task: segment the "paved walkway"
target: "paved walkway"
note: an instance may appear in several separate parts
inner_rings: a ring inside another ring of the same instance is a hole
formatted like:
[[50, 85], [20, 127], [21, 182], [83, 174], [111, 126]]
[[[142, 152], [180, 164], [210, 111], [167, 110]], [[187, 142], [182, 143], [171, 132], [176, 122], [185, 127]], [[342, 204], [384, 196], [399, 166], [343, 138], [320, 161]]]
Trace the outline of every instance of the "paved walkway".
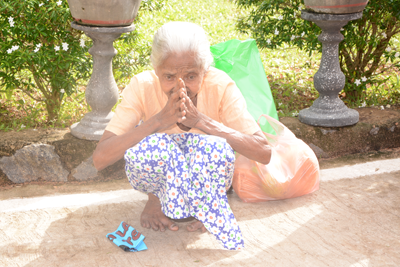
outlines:
[[[64, 185], [65, 190], [62, 194], [25, 198], [14, 198], [26, 194], [26, 187], [14, 188], [12, 192], [0, 191], [2, 195], [0, 203], [0, 266], [179, 266], [355, 266], [400, 266], [400, 158], [361, 164], [355, 166], [321, 170], [321, 189], [315, 193], [294, 199], [251, 204], [242, 202], [235, 194], [230, 195], [229, 201], [242, 230], [246, 248], [241, 252], [224, 251], [210, 233], [189, 233], [184, 228], [186, 223], [179, 223], [181, 229], [177, 232], [157, 232], [141, 228], [139, 218], [146, 201], [146, 196], [129, 188], [128, 182], [123, 180], [96, 186], [97, 192], [84, 193], [73, 185]], [[125, 252], [115, 246], [104, 236], [108, 233], [114, 231], [121, 221], [126, 221], [146, 236], [145, 242], [149, 250], [135, 253]], [[30, 190], [41, 190], [37, 187], [31, 186]]]

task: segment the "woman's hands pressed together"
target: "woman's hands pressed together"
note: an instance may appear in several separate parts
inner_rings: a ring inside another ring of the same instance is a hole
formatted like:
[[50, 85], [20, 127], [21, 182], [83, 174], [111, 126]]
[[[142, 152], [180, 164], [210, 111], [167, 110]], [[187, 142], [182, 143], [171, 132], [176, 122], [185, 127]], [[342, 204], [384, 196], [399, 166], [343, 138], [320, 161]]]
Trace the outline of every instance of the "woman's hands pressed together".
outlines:
[[183, 80], [179, 78], [178, 83], [178, 87], [183, 89], [184, 94], [180, 95], [181, 99], [183, 99], [184, 107], [185, 117], [182, 121], [183, 125], [189, 128], [195, 128], [197, 124], [200, 120], [202, 116], [202, 115], [198, 110], [196, 106], [197, 98], [197, 93], [193, 98], [193, 102], [192, 100], [187, 94], [186, 88]]
[[185, 84], [182, 79], [178, 79], [176, 86], [171, 90], [170, 94], [167, 95], [168, 99], [167, 103], [163, 109], [157, 114], [157, 119], [162, 128], [158, 130], [166, 129], [170, 127], [174, 124], [177, 124], [183, 130], [187, 131], [195, 127], [200, 120], [202, 115], [196, 108], [197, 100], [197, 94], [193, 98], [193, 100], [188, 96]]
[[185, 106], [185, 98], [186, 94], [185, 89], [178, 86], [175, 86], [171, 91], [168, 96], [168, 100], [165, 106], [156, 116], [161, 128], [160, 130], [166, 129], [177, 123], [181, 123], [185, 118], [186, 113]]

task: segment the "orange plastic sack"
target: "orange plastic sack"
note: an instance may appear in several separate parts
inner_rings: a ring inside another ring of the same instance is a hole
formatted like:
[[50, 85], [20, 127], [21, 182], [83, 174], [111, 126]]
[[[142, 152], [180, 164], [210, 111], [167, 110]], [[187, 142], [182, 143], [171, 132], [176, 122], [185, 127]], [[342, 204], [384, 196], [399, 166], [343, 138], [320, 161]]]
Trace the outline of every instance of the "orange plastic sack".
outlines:
[[319, 164], [316, 156], [310, 147], [305, 143], [294, 135], [288, 128], [278, 121], [265, 114], [260, 117], [265, 117], [275, 131], [277, 135], [264, 133], [270, 143], [272, 152], [270, 163], [266, 165], [262, 164], [238, 154], [235, 163], [235, 170], [232, 185], [235, 191], [244, 202], [258, 202], [298, 197], [315, 191], [319, 189]]

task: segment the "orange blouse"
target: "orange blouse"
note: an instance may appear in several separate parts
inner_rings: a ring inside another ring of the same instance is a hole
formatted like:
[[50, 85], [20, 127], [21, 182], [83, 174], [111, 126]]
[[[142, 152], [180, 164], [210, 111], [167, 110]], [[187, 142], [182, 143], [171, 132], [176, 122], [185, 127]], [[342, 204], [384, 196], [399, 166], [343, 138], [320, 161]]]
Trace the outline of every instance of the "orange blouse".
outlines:
[[[213, 67], [210, 67], [203, 80], [197, 99], [197, 110], [212, 119], [242, 133], [251, 135], [260, 130], [260, 128], [247, 110], [247, 106], [243, 96], [233, 80], [224, 72]], [[166, 95], [162, 90], [157, 76], [154, 71], [145, 71], [133, 77], [128, 85], [124, 90], [122, 94], [123, 100], [117, 107], [114, 115], [105, 129], [117, 135], [123, 134], [136, 126], [141, 120], [145, 121], [160, 112], [166, 104], [168, 99]], [[186, 132], [174, 125], [160, 132], [170, 134]], [[189, 132], [203, 134], [205, 133], [193, 127]]]

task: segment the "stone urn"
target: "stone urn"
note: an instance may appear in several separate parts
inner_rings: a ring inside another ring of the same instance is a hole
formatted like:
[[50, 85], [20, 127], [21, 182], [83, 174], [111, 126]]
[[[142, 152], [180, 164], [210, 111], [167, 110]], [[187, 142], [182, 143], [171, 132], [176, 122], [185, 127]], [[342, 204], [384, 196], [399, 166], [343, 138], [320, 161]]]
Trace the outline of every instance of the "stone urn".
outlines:
[[368, 0], [304, 0], [305, 10], [310, 12], [330, 14], [343, 14], [362, 12], [368, 3]]
[[72, 16], [77, 23], [83, 25], [108, 27], [119, 26], [127, 26], [131, 25], [137, 14], [141, 1], [142, 0], [68, 0], [68, 2]]

